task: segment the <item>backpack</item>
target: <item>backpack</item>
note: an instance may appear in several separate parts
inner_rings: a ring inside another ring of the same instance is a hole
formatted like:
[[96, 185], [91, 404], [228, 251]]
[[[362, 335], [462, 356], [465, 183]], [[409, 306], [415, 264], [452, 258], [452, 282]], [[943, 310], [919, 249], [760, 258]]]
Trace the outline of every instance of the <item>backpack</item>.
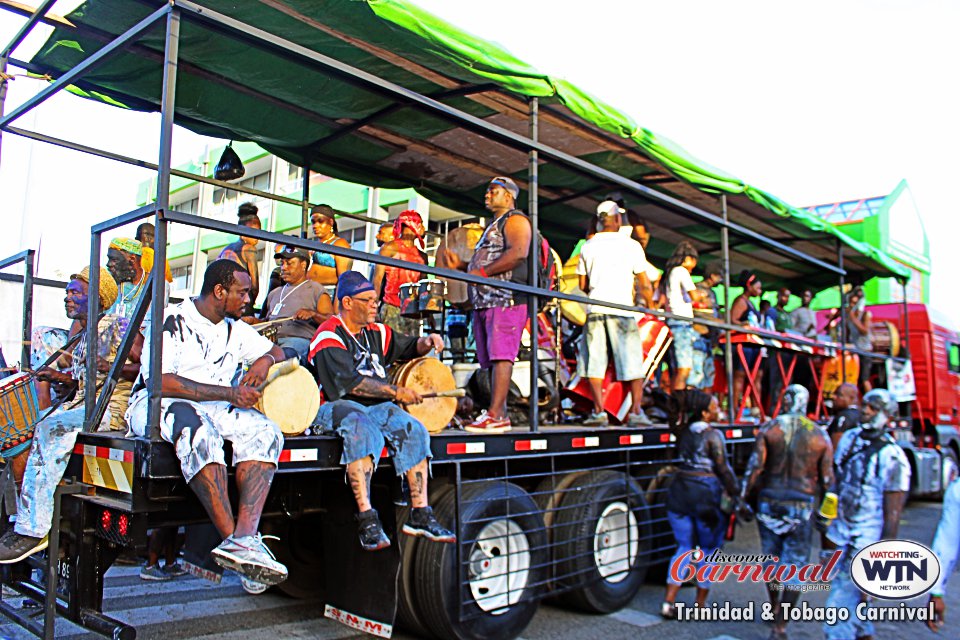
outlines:
[[[559, 258], [552, 249], [548, 242], [538, 230], [535, 237], [539, 243], [538, 267], [538, 287], [552, 291], [558, 290], [559, 284], [559, 273], [558, 266], [560, 262]], [[503, 235], [506, 221], [510, 216], [518, 214], [527, 217], [522, 211], [516, 209], [502, 216], [497, 222], [501, 235]]]

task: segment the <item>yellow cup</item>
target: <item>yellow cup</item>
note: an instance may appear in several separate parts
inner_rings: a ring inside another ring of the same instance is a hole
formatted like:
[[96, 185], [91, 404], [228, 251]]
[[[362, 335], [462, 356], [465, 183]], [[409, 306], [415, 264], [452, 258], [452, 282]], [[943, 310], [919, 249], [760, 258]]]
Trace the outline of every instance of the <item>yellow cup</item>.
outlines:
[[833, 519], [837, 517], [838, 498], [837, 494], [828, 491], [824, 496], [819, 512], [820, 516], [824, 518]]

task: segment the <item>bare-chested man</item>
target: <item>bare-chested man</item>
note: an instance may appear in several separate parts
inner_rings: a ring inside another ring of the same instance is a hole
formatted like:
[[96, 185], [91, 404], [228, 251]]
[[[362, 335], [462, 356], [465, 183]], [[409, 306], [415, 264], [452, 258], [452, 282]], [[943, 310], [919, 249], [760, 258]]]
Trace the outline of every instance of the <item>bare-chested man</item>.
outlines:
[[[823, 431], [805, 416], [809, 393], [802, 385], [791, 384], [784, 393], [785, 412], [763, 426], [757, 436], [754, 451], [750, 459], [741, 496], [746, 498], [755, 488], [759, 490], [757, 518], [763, 553], [779, 557], [778, 565], [802, 565], [808, 562], [811, 545], [812, 518], [818, 494], [826, 492], [833, 482], [833, 447]], [[784, 584], [773, 582], [767, 584], [768, 594], [776, 616], [770, 640], [786, 640], [786, 621], [780, 615], [781, 603], [794, 605], [800, 597], [799, 580], [793, 579]]]
[[859, 406], [859, 388], [853, 383], [843, 383], [836, 390], [833, 397], [833, 418], [829, 424], [827, 430], [835, 450], [845, 431], [859, 427], [861, 414]]

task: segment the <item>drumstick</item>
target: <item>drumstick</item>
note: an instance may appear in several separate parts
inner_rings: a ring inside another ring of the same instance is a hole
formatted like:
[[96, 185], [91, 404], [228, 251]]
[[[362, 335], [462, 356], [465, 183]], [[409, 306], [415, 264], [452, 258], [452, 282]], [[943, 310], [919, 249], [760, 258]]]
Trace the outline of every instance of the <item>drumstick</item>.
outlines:
[[466, 390], [461, 388], [456, 389], [418, 394], [424, 399], [435, 398], [455, 398], [464, 397], [466, 394]]
[[286, 317], [267, 321], [251, 325], [254, 329], [260, 332], [271, 327], [275, 325], [281, 324], [295, 319], [294, 317]]
[[279, 367], [269, 373], [264, 382], [257, 386], [257, 390], [262, 392], [266, 386], [281, 376], [288, 374], [299, 368], [299, 362], [297, 358], [291, 358], [281, 363]]

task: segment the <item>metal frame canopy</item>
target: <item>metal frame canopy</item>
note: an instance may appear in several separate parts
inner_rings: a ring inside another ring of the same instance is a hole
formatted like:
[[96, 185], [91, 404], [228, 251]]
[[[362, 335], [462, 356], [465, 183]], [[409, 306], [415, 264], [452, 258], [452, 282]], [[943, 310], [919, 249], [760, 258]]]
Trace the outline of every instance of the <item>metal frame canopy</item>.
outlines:
[[[303, 0], [263, 0], [238, 3], [225, 0], [90, 0], [63, 19], [44, 18], [56, 29], [31, 62], [10, 62], [58, 79], [38, 95], [0, 120], [0, 129], [32, 136], [10, 124], [59, 88], [125, 108], [149, 111], [162, 107], [165, 35], [157, 20], [173, 9], [184, 17], [179, 43], [174, 122], [199, 133], [253, 141], [285, 160], [334, 177], [379, 187], [413, 187], [426, 196], [452, 208], [481, 215], [482, 195], [491, 175], [511, 175], [523, 188], [522, 207], [531, 181], [529, 152], [537, 152], [540, 229], [562, 253], [581, 237], [597, 202], [610, 191], [619, 190], [630, 207], [652, 223], [651, 255], [663, 260], [681, 238], [692, 239], [703, 254], [722, 256], [722, 228], [728, 228], [730, 270], [752, 267], [769, 283], [821, 288], [835, 285], [839, 276], [861, 281], [877, 275], [908, 279], [909, 273], [887, 255], [763, 191], [691, 157], [672, 142], [636, 125], [629, 117], [565, 81], [542, 74], [495, 45], [472, 36], [402, 0], [351, 2]], [[529, 137], [530, 99], [539, 101], [538, 137]], [[849, 247], [842, 268], [837, 261], [837, 245]]]

